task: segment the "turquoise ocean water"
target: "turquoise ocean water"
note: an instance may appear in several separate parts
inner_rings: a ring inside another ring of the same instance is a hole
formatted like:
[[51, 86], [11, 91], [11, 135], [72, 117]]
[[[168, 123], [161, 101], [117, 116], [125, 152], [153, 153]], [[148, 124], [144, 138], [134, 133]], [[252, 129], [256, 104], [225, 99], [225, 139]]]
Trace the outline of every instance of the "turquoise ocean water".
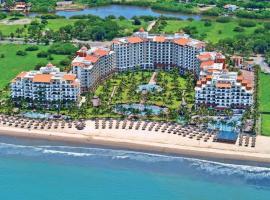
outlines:
[[177, 156], [156, 154], [104, 148], [91, 146], [78, 146], [69, 144], [35, 140], [16, 139], [7, 137], [0, 137], [0, 199], [9, 200], [103, 200], [111, 199], [116, 200], [219, 200], [270, 200], [270, 170], [269, 166], [259, 163], [211, 161], [202, 159], [181, 157]]

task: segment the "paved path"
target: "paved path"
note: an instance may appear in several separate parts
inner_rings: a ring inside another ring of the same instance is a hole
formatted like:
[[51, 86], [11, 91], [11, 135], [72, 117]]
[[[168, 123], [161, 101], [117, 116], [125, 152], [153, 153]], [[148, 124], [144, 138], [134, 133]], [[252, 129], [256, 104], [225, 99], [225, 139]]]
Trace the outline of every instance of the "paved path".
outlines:
[[259, 53], [256, 57], [252, 57], [253, 61], [254, 59], [254, 64], [256, 64], [260, 66], [262, 71], [266, 73], [270, 73], [270, 69], [269, 65], [265, 62], [265, 58], [261, 55]]
[[152, 76], [148, 84], [156, 84], [156, 80], [157, 72], [154, 72], [152, 75]]
[[153, 27], [156, 23], [156, 21], [151, 21], [147, 28], [148, 33], [150, 31], [151, 31]]
[[116, 90], [116, 85], [115, 87], [114, 85], [113, 90], [111, 94], [110, 98], [108, 102], [108, 106], [109, 105], [114, 95]]

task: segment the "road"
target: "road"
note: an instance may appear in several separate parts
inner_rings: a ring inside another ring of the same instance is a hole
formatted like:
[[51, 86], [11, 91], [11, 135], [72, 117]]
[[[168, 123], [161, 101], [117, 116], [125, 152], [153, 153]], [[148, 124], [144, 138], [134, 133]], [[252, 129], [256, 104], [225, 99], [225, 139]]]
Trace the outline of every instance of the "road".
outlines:
[[147, 28], [148, 33], [150, 30], [151, 32], [151, 30], [156, 23], [156, 21], [151, 21]]
[[261, 55], [259, 53], [256, 57], [252, 57], [253, 61], [254, 59], [254, 64], [256, 64], [260, 66], [262, 71], [270, 74], [270, 69], [269, 65], [265, 62], [265, 58]]

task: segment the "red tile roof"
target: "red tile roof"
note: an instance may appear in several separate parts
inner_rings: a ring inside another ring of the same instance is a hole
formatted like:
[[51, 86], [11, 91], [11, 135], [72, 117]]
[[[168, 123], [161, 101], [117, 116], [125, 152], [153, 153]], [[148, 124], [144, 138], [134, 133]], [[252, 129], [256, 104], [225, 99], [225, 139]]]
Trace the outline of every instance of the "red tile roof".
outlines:
[[178, 38], [180, 39], [175, 39], [174, 42], [179, 45], [184, 46], [188, 44], [189, 40], [188, 38]]
[[216, 86], [218, 88], [231, 88], [231, 83], [217, 83]]
[[26, 72], [22, 72], [15, 77], [17, 78], [21, 78], [26, 77], [24, 76], [28, 73]]
[[128, 37], [127, 40], [129, 43], [139, 43], [144, 41], [139, 37]]
[[99, 48], [95, 50], [94, 53], [95, 55], [100, 56], [104, 56], [109, 54], [109, 51], [102, 49]]
[[99, 57], [92, 55], [87, 55], [85, 58], [85, 60], [89, 61], [93, 63], [97, 62], [99, 58]]
[[76, 77], [74, 74], [66, 74], [62, 77], [66, 80], [69, 81], [73, 81], [77, 78]]
[[158, 42], [165, 42], [166, 40], [167, 39], [163, 36], [155, 36], [153, 39], [153, 41]]
[[36, 74], [33, 79], [33, 82], [48, 83], [50, 83], [52, 76], [51, 74]]
[[206, 61], [202, 62], [200, 66], [202, 69], [206, 67], [211, 66], [214, 64], [214, 61], [210, 60], [211, 61]]

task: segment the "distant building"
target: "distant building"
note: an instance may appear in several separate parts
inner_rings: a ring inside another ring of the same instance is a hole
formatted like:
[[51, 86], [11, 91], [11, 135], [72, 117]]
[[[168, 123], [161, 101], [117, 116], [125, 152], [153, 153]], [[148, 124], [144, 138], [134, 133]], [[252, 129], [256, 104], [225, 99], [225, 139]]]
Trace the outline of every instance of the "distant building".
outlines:
[[247, 70], [249, 71], [253, 71], [254, 69], [254, 61], [252, 60], [243, 60], [245, 59], [241, 56], [233, 55], [231, 58], [232, 64], [233, 62], [234, 67], [241, 69]]
[[179, 0], [179, 3], [187, 3], [191, 2], [191, 0]]
[[73, 4], [73, 1], [58, 1], [60, 2], [56, 2], [57, 7], [63, 7], [68, 6]]
[[227, 4], [223, 6], [223, 8], [229, 11], [233, 12], [239, 8], [238, 6], [231, 4]]
[[233, 63], [234, 67], [242, 68], [241, 67], [243, 66], [244, 58], [241, 56], [234, 55], [230, 58]]
[[59, 105], [64, 106], [68, 106], [71, 104], [76, 105], [80, 98], [80, 83], [75, 74], [69, 74], [64, 72], [60, 72], [59, 68], [57, 68], [51, 64], [46, 65], [48, 66], [41, 67], [39, 71], [22, 72], [12, 80], [11, 85], [11, 97], [14, 102], [18, 104], [22, 103], [23, 101], [27, 102], [30, 106], [34, 105], [38, 105], [42, 106], [46, 108], [56, 107]]

